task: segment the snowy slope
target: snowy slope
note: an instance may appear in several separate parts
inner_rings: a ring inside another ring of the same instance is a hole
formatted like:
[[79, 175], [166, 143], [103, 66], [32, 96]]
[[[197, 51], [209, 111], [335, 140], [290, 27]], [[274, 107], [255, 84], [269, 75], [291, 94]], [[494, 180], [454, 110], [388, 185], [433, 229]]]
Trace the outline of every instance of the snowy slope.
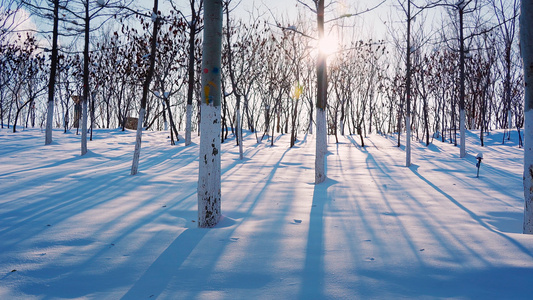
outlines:
[[[3, 128], [0, 132], [0, 299], [395, 299], [530, 299], [533, 274], [533, 236], [521, 235], [523, 205], [522, 182], [522, 150], [516, 146], [516, 137], [502, 145], [502, 132], [487, 136], [489, 147], [480, 147], [475, 133], [469, 132], [466, 159], [459, 159], [459, 148], [438, 141], [426, 148], [423, 144], [413, 143], [413, 167], [406, 168], [403, 149], [395, 147], [395, 137], [369, 135], [364, 148], [358, 146], [359, 137], [341, 137], [339, 145], [330, 137], [327, 182], [314, 186], [314, 137], [301, 135], [296, 147], [289, 149], [289, 136], [276, 137], [276, 146], [255, 143], [251, 135], [245, 141], [245, 160], [240, 161], [233, 139], [223, 144], [222, 169], [223, 219], [216, 229], [197, 229], [196, 222], [197, 144], [170, 146], [165, 132], [144, 133], [139, 175], [129, 176], [134, 146], [134, 131], [98, 130], [86, 156], [80, 157], [79, 135], [54, 131], [54, 144], [44, 147], [44, 133], [31, 129], [14, 134]], [[484, 155], [480, 178], [476, 178], [475, 155], [482, 150]]]

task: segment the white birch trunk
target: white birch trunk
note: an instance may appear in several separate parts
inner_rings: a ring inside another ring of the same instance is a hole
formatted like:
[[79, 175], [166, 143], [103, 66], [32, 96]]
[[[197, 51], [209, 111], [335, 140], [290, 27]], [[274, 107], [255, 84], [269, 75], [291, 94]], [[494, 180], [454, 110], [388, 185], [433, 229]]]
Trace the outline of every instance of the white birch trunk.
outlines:
[[522, 0], [520, 23], [520, 38], [521, 52], [523, 60], [524, 75], [525, 93], [525, 119], [524, 142], [524, 174], [523, 178], [525, 202], [523, 232], [526, 234], [533, 234], [533, 32], [533, 0]]
[[140, 156], [141, 149], [142, 135], [142, 125], [144, 121], [145, 111], [145, 109], [141, 108], [139, 114], [138, 122], [137, 126], [136, 135], [136, 140], [134, 154], [133, 158], [131, 171], [131, 175], [135, 175], [138, 173], [138, 169]]
[[237, 116], [236, 120], [238, 140], [239, 140], [239, 157], [242, 161], [243, 157], [243, 147], [242, 130], [241, 117], [241, 113], [240, 109], [237, 109], [237, 113], [236, 111]]
[[410, 114], [411, 113], [407, 112], [406, 117], [406, 163], [406, 167], [410, 167], [411, 165], [411, 127], [410, 120], [411, 122]]
[[[318, 184], [326, 180], [326, 172], [327, 132], [326, 110], [327, 108], [327, 55], [320, 50], [317, 59], [317, 80], [316, 119], [317, 130], [316, 135], [315, 176], [315, 184]], [[317, 25], [319, 42], [324, 39], [324, 0], [317, 0]]]
[[88, 120], [87, 105], [87, 101], [82, 101], [82, 124], [81, 145], [81, 154], [82, 156], [86, 154], [88, 152], [87, 147], [87, 126]]
[[204, 2], [204, 29], [201, 84], [202, 98], [200, 124], [201, 131], [200, 139], [198, 194], [198, 227], [214, 227], [218, 222], [221, 215], [221, 159], [220, 154], [221, 134], [220, 115], [221, 109], [220, 105], [221, 95], [221, 78], [220, 74], [221, 66], [222, 19], [222, 0], [213, 0]]
[[465, 110], [463, 109], [461, 110], [460, 111], [460, 158], [464, 158], [466, 155], [466, 147], [465, 143], [466, 139], [466, 132], [465, 123], [466, 125], [465, 118]]
[[343, 137], [345, 134], [344, 128], [344, 124], [343, 120], [340, 120], [339, 125], [340, 133]]
[[325, 181], [326, 177], [326, 165], [327, 143], [326, 120], [326, 113], [324, 109], [317, 108], [316, 113], [316, 148], [315, 171], [315, 184], [317, 184]]
[[187, 146], [191, 144], [191, 137], [192, 125], [191, 127], [192, 121], [192, 105], [190, 105], [188, 104], [186, 108], [186, 119], [185, 138], [185, 146]]
[[202, 105], [201, 123], [202, 131], [200, 138], [199, 180], [198, 183], [198, 223], [199, 227], [212, 227], [217, 224], [221, 214], [221, 169], [220, 146], [220, 107], [215, 107], [211, 105]]
[[48, 101], [47, 116], [46, 128], [45, 137], [45, 145], [48, 145], [52, 143], [52, 133], [53, 123], [54, 105], [54, 101]]
[[[525, 202], [524, 207], [524, 214], [523, 233], [528, 234], [533, 234], [533, 109], [530, 109], [525, 112], [524, 149], [524, 174], [523, 178]], [[526, 100], [533, 97], [531, 90], [528, 96], [526, 92]], [[533, 81], [530, 77], [529, 81], [533, 86]]]
[[[137, 123], [136, 140], [134, 154], [132, 162], [131, 175], [137, 175], [141, 149], [142, 135], [142, 127], [144, 120], [145, 115], [149, 88], [154, 72], [156, 56], [157, 41], [157, 37], [160, 20], [160, 16], [157, 16], [158, 8], [158, 0], [154, 0], [154, 4], [152, 17], [154, 25], [153, 26], [152, 39], [150, 43], [151, 45], [149, 68], [143, 85], [143, 89], [138, 121]], [[165, 102], [167, 97], [165, 94]]]

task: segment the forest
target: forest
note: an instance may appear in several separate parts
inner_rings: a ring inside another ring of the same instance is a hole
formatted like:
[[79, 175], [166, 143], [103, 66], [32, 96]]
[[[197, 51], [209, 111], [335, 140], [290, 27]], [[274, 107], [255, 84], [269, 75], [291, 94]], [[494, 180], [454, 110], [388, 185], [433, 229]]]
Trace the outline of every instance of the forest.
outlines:
[[[347, 134], [360, 136], [361, 142], [368, 133], [402, 133], [406, 131], [405, 116], [409, 110], [412, 137], [429, 145], [434, 138], [457, 144], [460, 110], [464, 108], [466, 129], [481, 129], [480, 140], [493, 129], [520, 130], [524, 124], [522, 67], [518, 46], [518, 27], [519, 1], [477, 0], [470, 1], [427, 3], [411, 1], [387, 1], [386, 5], [394, 17], [380, 16], [388, 31], [384, 37], [369, 36], [356, 28], [369, 13], [346, 13], [351, 7], [340, 10], [344, 1], [333, 1], [326, 10], [326, 47], [318, 45], [315, 18], [311, 1], [298, 1], [298, 14], [289, 18], [270, 14], [268, 8], [259, 8], [246, 14], [233, 14], [238, 1], [225, 1], [222, 60], [222, 142], [239, 127], [254, 133], [258, 142], [278, 134], [291, 134], [290, 148], [301, 133], [313, 131], [317, 75], [315, 64], [319, 50], [327, 52], [327, 134], [336, 136]], [[54, 101], [52, 127], [76, 131], [82, 124], [83, 104], [87, 104], [88, 128], [125, 128], [138, 118], [144, 81], [148, 71], [152, 30], [149, 10], [134, 9], [119, 1], [24, 1], [2, 0], [0, 48], [1, 52], [0, 112], [2, 127], [45, 127], [47, 118], [51, 64], [56, 64]], [[161, 22], [157, 38], [156, 62], [146, 101], [146, 113], [142, 126], [146, 130], [168, 130], [173, 143], [186, 135], [184, 131], [197, 132], [199, 119], [203, 1], [190, 0], [184, 11], [178, 10], [180, 3], [169, 1], [169, 10], [157, 12]], [[51, 52], [54, 3], [58, 3], [58, 42], [57, 62], [51, 62]], [[15, 23], [23, 18], [36, 22], [39, 29], [27, 30]], [[28, 15], [16, 16], [17, 7], [24, 8]], [[84, 91], [84, 73], [88, 73], [88, 91]], [[87, 29], [88, 45], [84, 46], [83, 37]], [[87, 19], [83, 13], [86, 3], [88, 10]], [[89, 65], [84, 66], [85, 54]], [[187, 119], [187, 106], [191, 111]]]
[[0, 299], [530, 299], [533, 258], [533, 0], [270, 0], [0, 0]]

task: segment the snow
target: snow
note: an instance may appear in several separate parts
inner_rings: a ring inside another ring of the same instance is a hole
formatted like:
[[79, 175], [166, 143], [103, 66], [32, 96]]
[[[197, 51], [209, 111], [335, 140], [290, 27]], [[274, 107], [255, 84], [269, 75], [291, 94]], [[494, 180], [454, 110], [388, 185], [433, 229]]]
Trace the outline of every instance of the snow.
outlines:
[[[96, 130], [87, 155], [79, 156], [80, 136], [55, 129], [53, 144], [44, 147], [44, 133], [37, 129], [27, 129], [14, 134], [7, 129], [0, 129], [0, 299], [381, 299], [530, 299], [533, 274], [533, 236], [521, 234], [523, 217], [522, 161], [524, 151], [518, 148], [516, 130], [511, 140], [502, 145], [502, 132], [493, 132], [485, 138], [487, 147], [480, 147], [476, 132], [467, 131], [467, 157], [460, 160], [458, 147], [437, 141], [428, 147], [412, 141], [412, 167], [405, 167], [405, 149], [395, 147], [395, 136], [370, 135], [361, 148], [357, 136], [339, 137], [339, 145], [330, 135], [327, 160], [327, 181], [314, 185], [314, 137], [302, 135], [294, 148], [288, 149], [290, 135], [276, 136], [274, 148], [268, 143], [256, 144], [254, 135], [248, 133], [244, 140], [245, 160], [239, 160], [238, 148], [231, 139], [222, 145], [222, 220], [215, 229], [197, 229], [198, 136], [188, 148], [181, 142], [171, 147], [166, 132], [143, 132], [143, 150], [137, 175], [129, 176], [136, 131]], [[484, 152], [480, 178], [476, 178], [475, 154]]]

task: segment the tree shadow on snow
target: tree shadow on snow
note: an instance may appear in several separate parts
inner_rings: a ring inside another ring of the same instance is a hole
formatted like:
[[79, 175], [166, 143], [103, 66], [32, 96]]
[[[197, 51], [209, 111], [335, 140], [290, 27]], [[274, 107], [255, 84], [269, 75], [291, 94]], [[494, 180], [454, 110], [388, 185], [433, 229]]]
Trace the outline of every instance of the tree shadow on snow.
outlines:
[[325, 205], [331, 200], [328, 196], [328, 188], [338, 183], [337, 181], [327, 178], [325, 182], [319, 184], [315, 184], [313, 195], [313, 199], [309, 222], [309, 228], [307, 242], [305, 262], [302, 276], [303, 280], [299, 295], [299, 299], [320, 299], [324, 298], [325, 274], [324, 256], [325, 252], [324, 229], [324, 217]]
[[418, 172], [418, 165], [413, 165], [409, 168], [415, 175], [435, 190], [446, 198], [452, 203], [460, 209], [465, 212], [475, 221], [480, 225], [486, 229], [502, 237], [511, 243], [519, 249], [525, 254], [533, 258], [533, 253], [528, 249], [511, 237], [499, 231], [495, 230], [485, 222], [482, 218], [462, 204], [451, 196], [438, 187], [433, 183], [427, 179]]

